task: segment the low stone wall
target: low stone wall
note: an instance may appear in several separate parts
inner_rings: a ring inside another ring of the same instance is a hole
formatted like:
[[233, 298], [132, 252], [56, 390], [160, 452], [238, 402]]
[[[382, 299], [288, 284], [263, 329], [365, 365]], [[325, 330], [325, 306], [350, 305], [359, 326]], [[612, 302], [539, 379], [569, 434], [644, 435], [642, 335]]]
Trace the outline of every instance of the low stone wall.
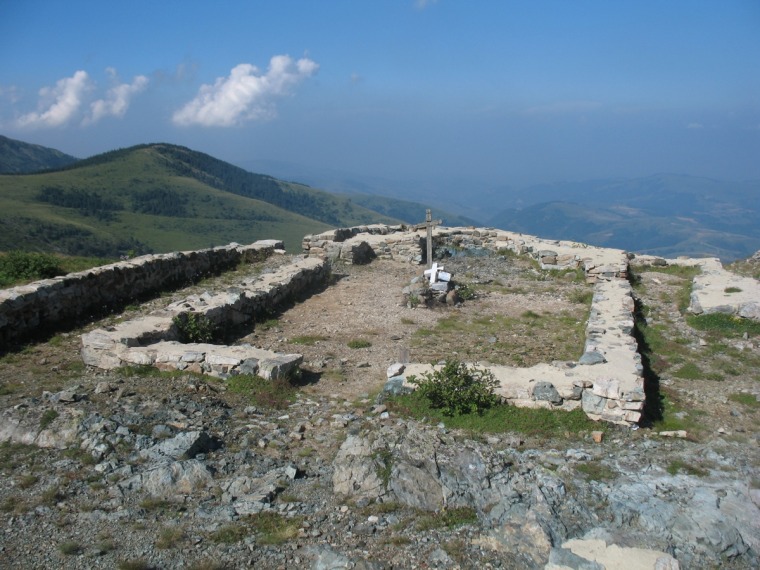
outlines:
[[[543, 363], [527, 368], [478, 364], [478, 368], [490, 370], [498, 382], [497, 394], [509, 403], [521, 407], [559, 409], [570, 411], [581, 407], [591, 419], [607, 421], [623, 425], [635, 425], [640, 419], [645, 403], [643, 368], [633, 333], [634, 323], [634, 300], [629, 282], [620, 279], [596, 283], [591, 310], [586, 330], [586, 343], [583, 355], [575, 362]], [[437, 368], [426, 363], [395, 364], [388, 369], [387, 391], [392, 392], [402, 388], [415, 388], [407, 381], [411, 375], [419, 376]]]
[[143, 256], [128, 260], [0, 291], [0, 342], [3, 346], [12, 341], [29, 336], [40, 327], [52, 328], [59, 324], [128, 301], [150, 292], [193, 281], [202, 276], [216, 273], [233, 268], [240, 262], [251, 262], [265, 259], [276, 249], [284, 249], [283, 242], [275, 240], [262, 240], [246, 246], [235, 244], [202, 250]]
[[255, 348], [248, 345], [230, 346], [206, 344], [180, 344], [175, 317], [192, 314], [201, 315], [218, 327], [228, 327], [247, 323], [271, 313], [289, 299], [318, 288], [327, 282], [330, 272], [326, 261], [309, 257], [282, 267], [275, 271], [241, 283], [224, 291], [191, 296], [145, 316], [104, 329], [97, 329], [82, 335], [82, 356], [85, 364], [103, 369], [111, 369], [126, 365], [148, 365], [164, 369], [183, 370], [223, 377], [239, 373], [254, 374], [270, 379], [286, 376], [298, 367], [303, 357], [297, 354], [280, 354]]
[[688, 258], [666, 259], [649, 255], [637, 255], [631, 261], [632, 266], [657, 266], [661, 267], [676, 266], [698, 267], [701, 271], [693, 278], [689, 304], [687, 311], [695, 315], [720, 313], [745, 318], [760, 320], [760, 281], [751, 277], [742, 276], [725, 269], [718, 258]]
[[[548, 240], [529, 235], [488, 228], [450, 228], [440, 227], [433, 230], [434, 250], [448, 249], [450, 254], [461, 252], [475, 252], [484, 249], [496, 252], [502, 250], [510, 251], [520, 255], [527, 255], [538, 261], [543, 270], [560, 270], [582, 268], [589, 282], [627, 277], [628, 257], [622, 250], [596, 247], [570, 241]], [[405, 226], [371, 225], [337, 229], [315, 235], [305, 235], [302, 245], [305, 254], [331, 260], [341, 260], [351, 263], [365, 263], [367, 246], [380, 258], [393, 259], [409, 263], [420, 264], [424, 261], [426, 236], [425, 230], [412, 231]]]

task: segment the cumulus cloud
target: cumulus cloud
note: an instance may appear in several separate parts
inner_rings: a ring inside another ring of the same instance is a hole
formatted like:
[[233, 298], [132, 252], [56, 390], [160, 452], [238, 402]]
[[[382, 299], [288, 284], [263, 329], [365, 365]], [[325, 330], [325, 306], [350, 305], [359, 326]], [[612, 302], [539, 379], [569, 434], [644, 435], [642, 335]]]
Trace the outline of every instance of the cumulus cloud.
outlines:
[[44, 87], [39, 91], [40, 99], [39, 110], [21, 116], [17, 121], [18, 127], [55, 127], [63, 125], [72, 119], [82, 104], [87, 91], [91, 88], [90, 78], [85, 71], [79, 70], [71, 77], [60, 79], [54, 87]]
[[271, 58], [267, 72], [262, 74], [256, 66], [245, 63], [240, 64], [233, 68], [228, 77], [219, 77], [213, 85], [205, 84], [201, 87], [196, 97], [173, 114], [173, 123], [182, 126], [196, 125], [207, 126], [234, 126], [250, 120], [268, 119], [277, 115], [273, 99], [286, 95], [291, 88], [317, 72], [319, 65], [306, 57], [295, 61], [286, 55], [278, 55]]
[[111, 75], [112, 79], [116, 84], [108, 90], [104, 99], [98, 99], [90, 104], [90, 115], [84, 119], [83, 124], [91, 124], [96, 122], [105, 117], [112, 116], [120, 118], [124, 116], [129, 106], [133, 96], [143, 91], [147, 86], [149, 81], [147, 77], [142, 75], [135, 76], [131, 83], [118, 83], [118, 77], [114, 68], [108, 68], [107, 72]]

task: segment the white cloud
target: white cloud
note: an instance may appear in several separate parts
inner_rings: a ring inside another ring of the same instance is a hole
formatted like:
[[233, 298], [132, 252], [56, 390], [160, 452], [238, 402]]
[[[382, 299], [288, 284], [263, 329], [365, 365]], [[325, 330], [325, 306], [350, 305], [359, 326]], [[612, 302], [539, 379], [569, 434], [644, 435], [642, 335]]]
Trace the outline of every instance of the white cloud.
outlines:
[[85, 71], [79, 70], [71, 77], [60, 79], [54, 87], [44, 87], [39, 92], [40, 98], [39, 111], [26, 114], [20, 117], [17, 121], [18, 127], [55, 127], [63, 125], [69, 121], [78, 111], [83, 102], [86, 92], [90, 89], [91, 83], [88, 75]]
[[213, 85], [207, 84], [202, 85], [196, 97], [173, 114], [173, 123], [183, 126], [195, 125], [210, 126], [234, 126], [249, 120], [267, 119], [275, 116], [276, 112], [272, 99], [286, 95], [291, 87], [317, 72], [319, 65], [306, 57], [294, 62], [288, 55], [278, 55], [271, 58], [268, 70], [263, 75], [254, 65], [243, 63], [233, 68], [228, 77], [219, 77]]
[[133, 96], [143, 91], [147, 86], [149, 81], [146, 76], [140, 75], [134, 77], [132, 83], [118, 83], [118, 78], [116, 72], [113, 68], [108, 68], [107, 72], [117, 84], [112, 87], [108, 90], [104, 99], [99, 99], [91, 103], [90, 107], [91, 111], [89, 116], [84, 119], [83, 124], [92, 124], [107, 116], [112, 116], [120, 118], [124, 116], [129, 106]]
[[703, 124], [696, 122], [692, 122], [687, 124], [687, 128], [690, 129], [701, 129], [703, 128]]
[[19, 89], [15, 85], [5, 86], [5, 87], [0, 85], [0, 97], [6, 98], [11, 103], [17, 103], [21, 98], [19, 94]]

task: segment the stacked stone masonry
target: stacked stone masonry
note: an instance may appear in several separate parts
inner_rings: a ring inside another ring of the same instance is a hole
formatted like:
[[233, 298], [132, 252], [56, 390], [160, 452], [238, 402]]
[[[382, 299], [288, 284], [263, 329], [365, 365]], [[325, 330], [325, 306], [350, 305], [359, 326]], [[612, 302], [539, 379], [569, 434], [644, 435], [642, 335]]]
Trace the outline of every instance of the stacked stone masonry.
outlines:
[[42, 328], [49, 330], [60, 324], [113, 307], [151, 292], [194, 281], [200, 277], [230, 269], [242, 262], [251, 262], [264, 259], [283, 246], [279, 240], [262, 240], [246, 246], [235, 244], [202, 250], [143, 256], [128, 260], [0, 291], [0, 344], [5, 346], [12, 341], [22, 339]]
[[[596, 285], [586, 332], [585, 351], [577, 362], [544, 363], [528, 368], [521, 368], [486, 364], [478, 365], [491, 371], [499, 382], [498, 394], [505, 400], [521, 407], [538, 407], [571, 410], [581, 407], [590, 418], [631, 426], [639, 421], [645, 404], [643, 369], [633, 333], [634, 299], [627, 279], [629, 256], [622, 250], [596, 247], [574, 242], [542, 239], [534, 236], [494, 229], [437, 227], [433, 230], [434, 250], [451, 254], [468, 250], [508, 251], [535, 259], [544, 270], [583, 270], [588, 283]], [[404, 226], [373, 225], [339, 229], [305, 237], [302, 245], [306, 255], [352, 263], [366, 263], [366, 250], [371, 249], [375, 256], [416, 264], [424, 262], [426, 230], [410, 230]], [[407, 379], [431, 371], [436, 368], [425, 363], [396, 364], [387, 371], [390, 390], [400, 387], [412, 388]]]
[[[628, 259], [626, 253], [621, 250], [591, 246], [577, 242], [542, 239], [534, 236], [494, 229], [474, 228], [452, 228], [438, 227], [433, 230], [434, 250], [454, 252], [465, 250], [485, 249], [496, 252], [504, 250], [533, 257], [545, 270], [583, 269], [589, 282], [627, 277]], [[339, 260], [351, 263], [366, 263], [369, 257], [392, 259], [419, 265], [424, 262], [426, 235], [425, 230], [412, 231], [405, 226], [392, 226], [376, 224], [331, 230], [320, 234], [305, 236], [301, 245], [305, 254], [334, 261]], [[373, 254], [366, 254], [369, 249]]]
[[256, 374], [266, 379], [286, 377], [295, 371], [302, 362], [302, 354], [280, 354], [246, 345], [227, 346], [210, 344], [180, 343], [175, 317], [190, 314], [202, 315], [214, 325], [220, 327], [236, 326], [252, 322], [273, 312], [288, 300], [321, 287], [328, 281], [329, 265], [321, 259], [300, 259], [293, 263], [224, 291], [191, 296], [141, 318], [121, 323], [107, 329], [98, 329], [82, 335], [82, 356], [85, 363], [102, 369], [111, 369], [127, 365], [153, 366], [166, 370], [185, 370], [224, 378], [236, 374]]

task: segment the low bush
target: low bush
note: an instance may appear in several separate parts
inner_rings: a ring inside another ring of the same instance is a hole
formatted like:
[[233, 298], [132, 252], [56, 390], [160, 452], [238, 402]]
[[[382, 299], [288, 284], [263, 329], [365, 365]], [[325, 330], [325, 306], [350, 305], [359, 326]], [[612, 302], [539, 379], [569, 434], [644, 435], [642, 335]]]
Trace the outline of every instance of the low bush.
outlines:
[[187, 343], [212, 343], [218, 336], [218, 329], [214, 323], [206, 316], [198, 313], [183, 313], [172, 318], [173, 323], [179, 337], [180, 342]]
[[444, 415], [451, 416], [473, 413], [481, 414], [486, 410], [499, 403], [500, 398], [494, 393], [498, 383], [490, 371], [469, 367], [464, 363], [454, 360], [447, 360], [443, 367], [439, 370], [422, 374], [421, 379], [410, 375], [409, 382], [416, 385], [419, 393], [428, 400], [433, 408], [441, 410]]
[[65, 273], [60, 264], [59, 259], [50, 254], [16, 251], [11, 251], [0, 256], [0, 286], [5, 287], [21, 282], [25, 282], [54, 277]]

